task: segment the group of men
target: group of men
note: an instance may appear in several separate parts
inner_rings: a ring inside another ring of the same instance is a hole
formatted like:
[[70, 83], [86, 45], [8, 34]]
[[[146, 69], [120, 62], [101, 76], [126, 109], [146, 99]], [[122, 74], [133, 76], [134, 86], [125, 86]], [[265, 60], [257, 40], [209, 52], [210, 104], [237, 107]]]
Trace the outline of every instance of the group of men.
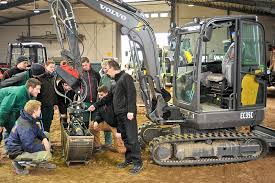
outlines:
[[[50, 128], [53, 117], [53, 108], [57, 103], [62, 118], [66, 119], [66, 108], [69, 104], [65, 101], [58, 98], [54, 90], [53, 78], [55, 65], [52, 61], [48, 62], [43, 66], [39, 64], [32, 64], [30, 69], [26, 69], [28, 64], [28, 58], [21, 56], [16, 60], [18, 61], [16, 67], [4, 73], [4, 78], [0, 84], [0, 133], [5, 128], [6, 132], [4, 136], [5, 140], [5, 148], [9, 156], [13, 161], [13, 165], [17, 174], [29, 174], [28, 170], [18, 162], [26, 159], [37, 164], [39, 166], [53, 169], [55, 165], [47, 162], [51, 159], [51, 146], [46, 132], [50, 132]], [[87, 111], [83, 115], [83, 121], [86, 127], [89, 128], [95, 137], [95, 149], [100, 150], [102, 146], [100, 142], [99, 131], [105, 131], [105, 143], [109, 146], [112, 142], [110, 131], [113, 135], [115, 150], [120, 153], [125, 153], [125, 161], [117, 165], [118, 168], [124, 168], [133, 163], [130, 173], [135, 174], [139, 172], [143, 167], [139, 143], [138, 144], [136, 113], [137, 115], [136, 100], [136, 92], [133, 79], [130, 75], [121, 70], [119, 65], [114, 59], [102, 61], [102, 76], [92, 68], [92, 65], [87, 57], [83, 57], [81, 61], [83, 70], [82, 77], [88, 85], [87, 96], [84, 101]], [[65, 94], [70, 93], [73, 98], [73, 92], [70, 87], [64, 81], [60, 81], [60, 87]], [[37, 121], [42, 120], [42, 127], [38, 128]], [[42, 116], [40, 115], [42, 110]]]

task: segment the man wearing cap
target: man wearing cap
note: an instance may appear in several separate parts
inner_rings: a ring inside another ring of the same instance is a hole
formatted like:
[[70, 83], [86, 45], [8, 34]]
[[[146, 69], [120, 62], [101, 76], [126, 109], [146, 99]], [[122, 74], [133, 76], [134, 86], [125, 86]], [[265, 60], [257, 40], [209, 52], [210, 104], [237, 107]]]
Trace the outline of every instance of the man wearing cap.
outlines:
[[2, 88], [10, 86], [19, 86], [24, 85], [29, 78], [36, 78], [38, 79], [45, 74], [45, 70], [44, 66], [38, 63], [33, 63], [31, 66], [31, 68], [23, 72], [13, 75], [13, 77], [3, 80], [0, 84], [0, 88]]
[[29, 60], [28, 59], [26, 56], [19, 56], [17, 59], [17, 61], [16, 66], [10, 69], [5, 71], [3, 75], [3, 80], [10, 78], [14, 75], [25, 71], [28, 65]]

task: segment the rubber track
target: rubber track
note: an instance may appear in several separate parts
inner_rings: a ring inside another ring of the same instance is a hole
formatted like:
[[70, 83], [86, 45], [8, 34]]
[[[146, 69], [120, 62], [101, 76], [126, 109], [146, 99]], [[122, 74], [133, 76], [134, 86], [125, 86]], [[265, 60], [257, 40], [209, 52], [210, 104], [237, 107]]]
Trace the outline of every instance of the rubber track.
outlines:
[[[232, 131], [228, 132], [221, 131], [217, 132], [207, 133], [185, 134], [181, 135], [173, 134], [159, 137], [155, 138], [151, 141], [149, 145], [152, 159], [157, 164], [163, 166], [183, 166], [202, 165], [217, 164], [228, 163], [241, 162], [253, 160], [257, 159], [266, 154], [268, 150], [268, 146], [264, 139], [258, 137], [251, 133], [240, 133]], [[249, 139], [256, 139], [262, 142], [262, 152], [257, 156], [232, 157], [226, 157], [218, 159], [216, 158], [206, 158], [187, 160], [179, 160], [173, 159], [164, 161], [158, 159], [153, 155], [157, 154], [155, 152], [158, 148], [159, 145], [166, 143], [172, 143], [172, 148], [174, 143], [191, 142], [197, 141], [218, 140], [247, 140]]]

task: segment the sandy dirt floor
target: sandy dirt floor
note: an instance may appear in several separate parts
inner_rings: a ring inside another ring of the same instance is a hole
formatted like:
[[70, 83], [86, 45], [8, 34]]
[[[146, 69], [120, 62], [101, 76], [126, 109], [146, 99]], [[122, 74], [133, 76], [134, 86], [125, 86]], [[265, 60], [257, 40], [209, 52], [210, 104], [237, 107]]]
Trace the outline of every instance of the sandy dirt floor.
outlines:
[[[128, 169], [121, 170], [115, 167], [116, 164], [123, 160], [123, 155], [107, 151], [99, 154], [94, 155], [88, 165], [77, 164], [67, 167], [61, 157], [60, 136], [60, 127], [57, 118], [57, 113], [56, 113], [52, 128], [51, 136], [54, 146], [54, 158], [53, 162], [57, 164], [57, 169], [52, 171], [40, 169], [32, 169], [29, 175], [25, 176], [17, 176], [14, 171], [11, 165], [11, 161], [6, 158], [2, 158], [0, 161], [0, 183], [19, 183], [41, 183], [45, 182], [50, 183], [75, 183], [73, 182], [84, 183], [98, 182], [102, 183], [106, 182], [110, 183], [123, 182], [129, 182], [138, 183], [140, 182], [163, 183], [167, 182], [202, 183], [206, 182], [211, 183], [275, 183], [275, 150], [272, 150], [265, 158], [254, 161], [242, 163], [210, 166], [182, 167], [161, 167], [152, 163], [149, 157], [148, 151], [142, 151], [142, 157], [144, 161], [144, 169], [140, 174], [133, 176], [128, 174]], [[270, 91], [274, 96], [269, 96], [267, 103], [267, 111], [264, 125], [275, 128], [275, 92], [275, 91]], [[143, 113], [138, 114], [138, 121], [140, 124], [146, 120]]]

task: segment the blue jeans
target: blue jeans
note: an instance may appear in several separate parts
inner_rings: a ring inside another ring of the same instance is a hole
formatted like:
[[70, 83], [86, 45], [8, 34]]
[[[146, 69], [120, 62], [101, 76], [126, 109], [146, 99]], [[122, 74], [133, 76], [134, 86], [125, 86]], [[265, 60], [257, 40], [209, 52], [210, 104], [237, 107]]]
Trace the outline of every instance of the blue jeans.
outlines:
[[105, 145], [111, 145], [112, 143], [112, 133], [107, 131], [104, 131], [105, 143]]

